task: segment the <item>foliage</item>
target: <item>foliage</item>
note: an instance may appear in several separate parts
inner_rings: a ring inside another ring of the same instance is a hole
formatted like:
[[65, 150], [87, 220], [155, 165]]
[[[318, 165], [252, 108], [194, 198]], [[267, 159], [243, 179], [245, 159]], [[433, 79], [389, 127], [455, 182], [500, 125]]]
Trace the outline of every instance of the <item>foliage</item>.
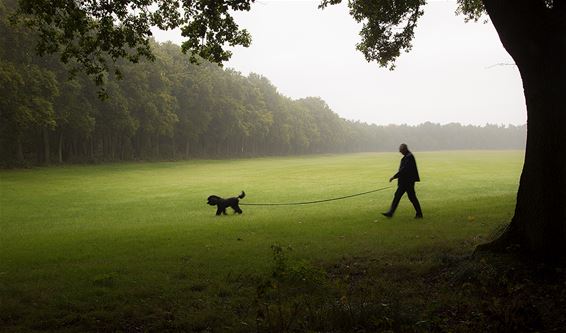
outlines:
[[124, 59], [137, 64], [141, 58], [154, 59], [150, 41], [152, 35], [151, 28], [155, 27], [165, 30], [180, 28], [183, 36], [187, 38], [182, 47], [184, 52], [189, 52], [191, 61], [196, 62], [198, 57], [218, 63], [229, 60], [231, 53], [224, 48], [226, 44], [232, 46], [236, 45], [249, 46], [251, 38], [247, 31], [239, 28], [232, 16], [232, 11], [249, 10], [252, 0], [242, 0], [220, 1], [212, 0], [184, 1], [145, 0], [123, 1], [101, 1], [93, 0], [83, 1], [65, 0], [59, 1], [39, 0], [19, 0], [16, 19], [38, 33], [37, 51], [41, 55], [58, 53], [62, 62], [73, 65], [73, 70], [83, 69], [86, 73], [95, 77], [98, 85], [104, 81], [105, 75], [117, 60]]
[[458, 0], [458, 7], [456, 13], [466, 16], [466, 20], [472, 20], [477, 21], [481, 18], [486, 14], [485, 8], [482, 0]]
[[[348, 0], [348, 7], [353, 18], [359, 23], [363, 24], [360, 34], [362, 40], [357, 45], [357, 49], [363, 53], [367, 61], [376, 61], [380, 66], [394, 69], [394, 63], [403, 51], [408, 52], [411, 48], [415, 30], [418, 20], [424, 13], [422, 7], [426, 4], [426, 0], [385, 0], [381, 1], [363, 0]], [[484, 11], [481, 0], [459, 0], [457, 12], [465, 15], [469, 18], [476, 19], [480, 17]], [[334, 5], [342, 2], [342, 0], [322, 0], [319, 8], [325, 8], [330, 5]]]
[[[109, 60], [115, 62], [119, 59], [126, 59], [137, 64], [141, 57], [155, 59], [150, 43], [152, 26], [165, 30], [179, 28], [186, 40], [182, 45], [183, 52], [188, 53], [191, 62], [198, 62], [200, 58], [219, 64], [229, 59], [232, 53], [226, 47], [236, 45], [249, 46], [252, 38], [245, 29], [240, 29], [231, 13], [235, 11], [249, 11], [254, 0], [232, 0], [228, 1], [202, 0], [195, 1], [183, 0], [168, 1], [153, 0], [116, 1], [110, 2], [93, 0], [76, 2], [71, 0], [53, 1], [20, 0], [17, 19], [39, 33], [37, 48], [39, 54], [59, 54], [63, 63], [75, 63], [84, 69], [87, 74], [94, 75], [98, 84], [102, 83], [106, 72], [110, 69]], [[363, 25], [360, 35], [362, 39], [356, 48], [365, 55], [368, 61], [377, 61], [381, 66], [394, 68], [394, 62], [403, 50], [409, 51], [418, 19], [423, 13], [422, 9], [427, 0], [380, 1], [364, 0], [348, 0], [351, 16]], [[481, 0], [458, 0], [458, 12], [476, 21], [485, 11]], [[322, 8], [342, 2], [342, 0], [322, 0], [320, 4]]]

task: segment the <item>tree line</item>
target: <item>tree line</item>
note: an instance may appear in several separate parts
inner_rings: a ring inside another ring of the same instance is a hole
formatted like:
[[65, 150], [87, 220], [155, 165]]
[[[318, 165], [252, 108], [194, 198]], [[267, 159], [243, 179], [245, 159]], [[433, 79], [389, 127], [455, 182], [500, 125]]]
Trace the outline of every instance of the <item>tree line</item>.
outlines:
[[107, 98], [100, 98], [100, 88], [85, 73], [77, 73], [70, 79], [68, 68], [53, 56], [38, 57], [33, 48], [35, 36], [22, 27], [10, 24], [6, 7], [0, 4], [0, 146], [0, 155], [3, 166], [58, 163], [145, 160], [170, 160], [206, 157], [217, 158], [394, 150], [402, 141], [419, 150], [458, 149], [522, 149], [525, 143], [526, 126], [500, 126], [496, 125], [474, 126], [454, 123], [443, 125], [428, 122], [417, 126], [397, 125], [382, 126], [347, 120], [334, 113], [322, 98], [310, 97], [294, 100], [281, 94], [267, 78], [257, 74], [245, 76], [231, 69], [225, 69], [203, 60], [200, 65], [194, 65], [176, 44], [151, 42], [155, 61], [140, 60], [136, 65], [126, 61], [119, 62], [120, 72], [106, 75], [104, 87]]

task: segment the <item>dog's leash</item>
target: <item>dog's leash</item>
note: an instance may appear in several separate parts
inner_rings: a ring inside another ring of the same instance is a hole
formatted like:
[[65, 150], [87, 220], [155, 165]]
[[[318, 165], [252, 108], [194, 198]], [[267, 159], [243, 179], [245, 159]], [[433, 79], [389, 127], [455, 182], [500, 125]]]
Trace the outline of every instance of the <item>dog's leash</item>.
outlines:
[[346, 196], [339, 197], [327, 199], [311, 201], [303, 202], [281, 203], [246, 203], [240, 202], [239, 205], [256, 206], [284, 206], [299, 205], [303, 205], [319, 203], [340, 200], [350, 198], [380, 191], [393, 187], [391, 186], [385, 187], [369, 191], [350, 195]]

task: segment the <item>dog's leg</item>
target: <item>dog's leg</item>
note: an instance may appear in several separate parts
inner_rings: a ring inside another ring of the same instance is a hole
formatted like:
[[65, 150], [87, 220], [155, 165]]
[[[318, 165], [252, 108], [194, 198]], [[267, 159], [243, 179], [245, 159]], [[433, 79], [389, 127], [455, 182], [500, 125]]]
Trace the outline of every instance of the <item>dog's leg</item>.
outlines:
[[239, 205], [235, 204], [237, 205], [235, 205], [232, 207], [235, 211], [236, 213], [241, 214], [242, 214], [242, 210], [240, 209]]
[[220, 216], [222, 212], [222, 210], [220, 206], [218, 206], [216, 214], [218, 216]]

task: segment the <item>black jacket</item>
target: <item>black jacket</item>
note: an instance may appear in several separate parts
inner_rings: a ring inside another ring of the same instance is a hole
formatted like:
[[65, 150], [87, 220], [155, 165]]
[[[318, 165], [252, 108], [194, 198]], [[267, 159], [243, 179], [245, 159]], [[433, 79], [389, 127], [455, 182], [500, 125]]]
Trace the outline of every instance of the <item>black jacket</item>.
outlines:
[[392, 178], [398, 179], [399, 183], [407, 184], [408, 183], [412, 183], [420, 181], [419, 175], [415, 159], [412, 153], [410, 152], [402, 158], [400, 164], [399, 171]]

